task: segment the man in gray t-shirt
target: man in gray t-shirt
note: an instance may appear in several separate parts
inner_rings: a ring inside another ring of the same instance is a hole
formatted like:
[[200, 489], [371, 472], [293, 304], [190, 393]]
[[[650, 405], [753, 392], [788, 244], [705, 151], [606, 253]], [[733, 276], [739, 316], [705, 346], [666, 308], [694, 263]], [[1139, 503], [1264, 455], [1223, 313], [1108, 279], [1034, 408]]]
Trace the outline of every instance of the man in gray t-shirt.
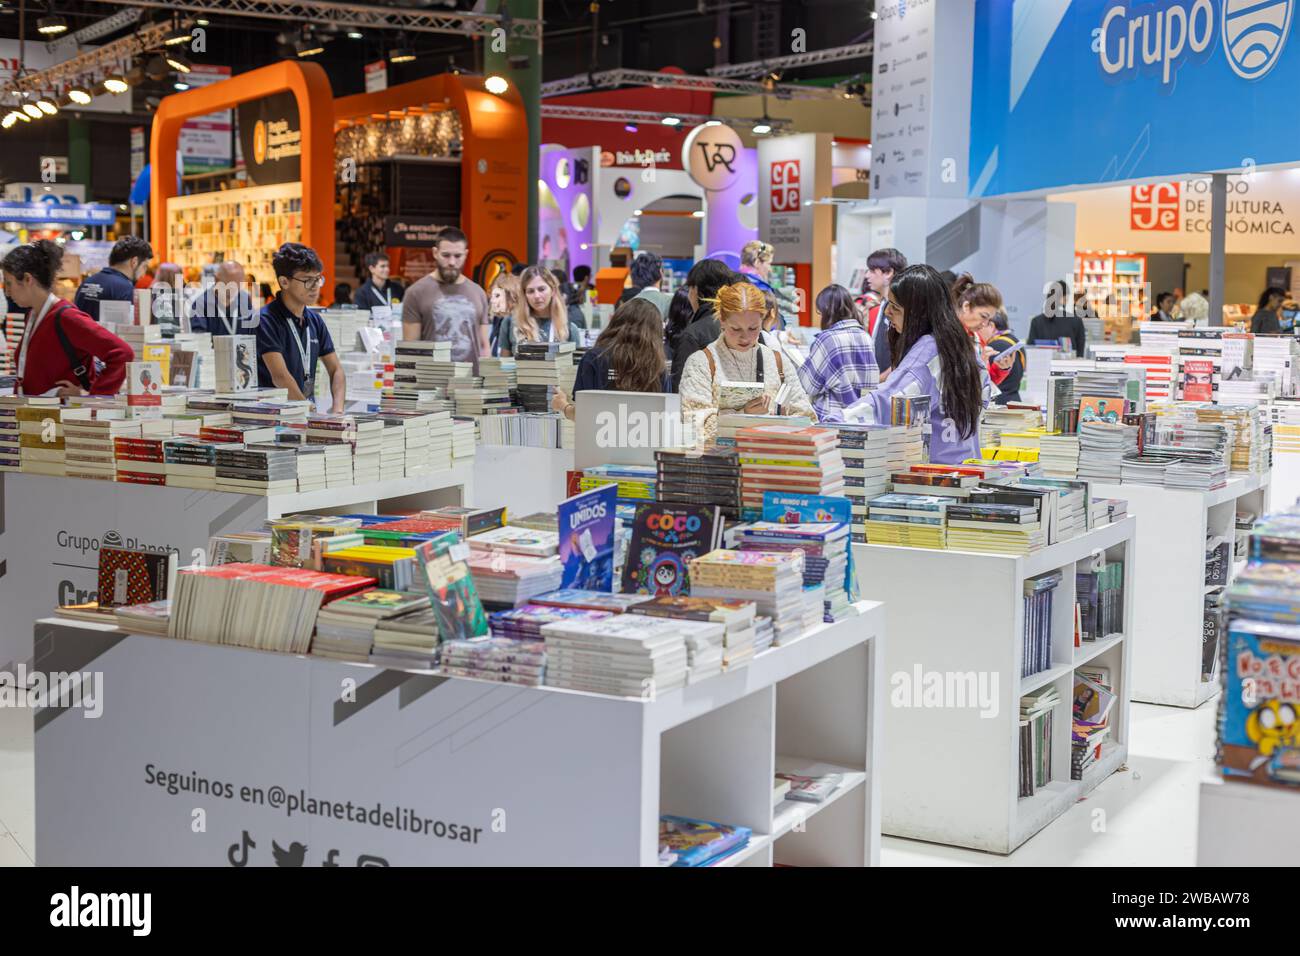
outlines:
[[408, 287], [402, 303], [403, 338], [450, 342], [452, 361], [473, 362], [473, 374], [478, 375], [478, 356], [490, 354], [488, 336], [491, 321], [488, 297], [483, 289], [461, 273], [467, 254], [467, 239], [459, 229], [449, 227], [440, 233], [435, 249], [435, 270]]

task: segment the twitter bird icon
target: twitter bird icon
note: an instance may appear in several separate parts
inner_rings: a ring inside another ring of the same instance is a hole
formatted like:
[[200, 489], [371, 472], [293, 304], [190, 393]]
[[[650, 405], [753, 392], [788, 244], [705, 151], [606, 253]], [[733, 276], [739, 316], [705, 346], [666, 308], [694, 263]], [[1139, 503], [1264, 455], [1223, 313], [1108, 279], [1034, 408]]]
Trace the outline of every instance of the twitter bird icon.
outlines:
[[301, 867], [304, 862], [307, 846], [298, 842], [292, 842], [288, 849], [281, 848], [274, 840], [272, 844], [274, 861], [278, 867]]

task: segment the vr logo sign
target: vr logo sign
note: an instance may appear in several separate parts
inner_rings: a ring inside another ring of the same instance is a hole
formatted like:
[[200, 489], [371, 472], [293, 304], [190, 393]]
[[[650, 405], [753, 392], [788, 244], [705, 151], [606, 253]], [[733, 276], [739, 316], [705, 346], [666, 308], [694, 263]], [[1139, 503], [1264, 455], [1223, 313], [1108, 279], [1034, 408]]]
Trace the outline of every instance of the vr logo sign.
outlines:
[[1294, 0], [1194, 0], [1177, 0], [1160, 10], [1146, 4], [1130, 8], [1129, 3], [1112, 3], [1104, 13], [1094, 44], [1103, 73], [1118, 79], [1129, 79], [1138, 72], [1159, 75], [1162, 86], [1171, 86], [1184, 60], [1204, 60], [1209, 53], [1222, 20], [1222, 46], [1231, 70], [1246, 80], [1256, 80], [1267, 74], [1278, 62], [1291, 27]]

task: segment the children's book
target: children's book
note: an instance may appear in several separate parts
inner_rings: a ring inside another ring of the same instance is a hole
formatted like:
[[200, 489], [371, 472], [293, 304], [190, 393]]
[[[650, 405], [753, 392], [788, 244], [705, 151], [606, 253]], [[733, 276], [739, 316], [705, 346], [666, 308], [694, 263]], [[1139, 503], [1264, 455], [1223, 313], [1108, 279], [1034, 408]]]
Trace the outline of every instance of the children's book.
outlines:
[[557, 512], [559, 539], [559, 555], [564, 569], [561, 588], [612, 592], [613, 576], [615, 525], [617, 502], [617, 485], [605, 485], [567, 498], [560, 503]]
[[438, 624], [441, 641], [464, 640], [487, 635], [489, 630], [487, 618], [473, 581], [468, 564], [469, 546], [458, 540], [459, 536], [456, 532], [450, 532], [434, 540], [425, 542], [416, 549], [416, 565], [423, 578]]
[[650, 502], [636, 506], [628, 555], [623, 567], [622, 590], [629, 593], [648, 593], [656, 597], [690, 594], [689, 562], [718, 548], [723, 528], [719, 507], [713, 506]]
[[1300, 786], [1300, 675], [1300, 626], [1237, 618], [1230, 623], [1222, 665], [1224, 688], [1219, 707], [1219, 745], [1216, 759], [1225, 778], [1272, 786]]

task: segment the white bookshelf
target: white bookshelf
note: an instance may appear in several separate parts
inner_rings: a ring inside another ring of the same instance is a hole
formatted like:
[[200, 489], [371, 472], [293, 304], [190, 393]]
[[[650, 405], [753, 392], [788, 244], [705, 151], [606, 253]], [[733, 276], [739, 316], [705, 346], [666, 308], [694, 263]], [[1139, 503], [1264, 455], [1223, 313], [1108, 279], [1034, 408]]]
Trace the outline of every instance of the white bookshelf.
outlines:
[[[749, 826], [754, 834], [748, 846], [719, 865], [875, 865], [879, 862], [883, 607], [862, 601], [859, 616], [813, 629], [794, 643], [759, 654], [749, 666], [646, 700], [502, 684], [121, 633], [115, 629], [50, 619], [36, 623], [37, 640], [66, 668], [99, 671], [113, 696], [99, 720], [85, 720], [71, 711], [35, 714], [36, 841], [39, 865], [225, 865], [227, 849], [247, 831], [259, 845], [257, 865], [270, 865], [270, 842], [307, 844], [306, 866], [319, 866], [327, 848], [379, 856], [394, 865], [657, 865], [658, 816], [669, 813]], [[195, 804], [142, 781], [146, 763], [243, 785], [270, 787], [364, 805], [407, 806], [431, 817], [484, 828], [477, 845], [407, 834], [235, 799], [212, 804], [207, 833], [174, 835]], [[840, 767], [845, 781], [823, 804], [771, 803], [777, 754]], [[348, 680], [357, 687], [352, 704], [339, 701]], [[230, 686], [241, 687], [240, 708], [230, 708]]]
[[[1202, 680], [1203, 607], [1206, 535], [1225, 535], [1235, 540], [1235, 514], [1239, 507], [1263, 515], [1268, 509], [1269, 474], [1232, 478], [1224, 488], [1208, 492], [1172, 489], [1137, 483], [1110, 484], [1090, 483], [1092, 496], [1127, 499], [1128, 513], [1138, 519], [1143, 546], [1138, 552], [1133, 603], [1136, 630], [1141, 639], [1132, 656], [1132, 699], [1144, 702], [1195, 708], [1218, 693], [1218, 680]], [[1231, 561], [1229, 581], [1236, 568]]]
[[1300, 856], [1300, 828], [1294, 824], [1300, 809], [1300, 792], [1214, 778], [1202, 782], [1199, 792], [1197, 866], [1278, 867], [1293, 867]]
[[257, 529], [268, 519], [290, 514], [372, 512], [382, 505], [393, 510], [430, 508], [470, 502], [473, 468], [469, 463], [421, 476], [269, 497], [20, 473], [0, 473], [0, 635], [0, 669], [10, 662], [25, 661], [32, 657], [31, 622], [50, 614], [55, 606], [92, 600], [97, 584], [98, 547], [109, 534], [116, 534], [126, 545], [177, 550], [181, 566], [204, 559], [209, 538], [219, 533]]
[[294, 182], [214, 191], [169, 198], [166, 205], [167, 252], [170, 260], [186, 269], [224, 260], [237, 260], [261, 281], [272, 281], [271, 256], [282, 243], [302, 240], [302, 183]]
[[[1129, 676], [1133, 623], [1131, 595], [1134, 580], [1135, 520], [1127, 518], [1023, 557], [869, 544], [853, 545], [861, 595], [868, 600], [886, 599], [887, 628], [895, 636], [885, 647], [886, 705], [884, 724], [882, 830], [890, 835], [1008, 854], [1119, 768], [1127, 755], [1129, 724]], [[1124, 631], [1075, 649], [1072, 642], [1076, 566], [1099, 553], [1124, 563]], [[1110, 718], [1111, 732], [1100, 759], [1078, 781], [1070, 779], [1073, 670], [1085, 663], [1109, 666], [1118, 700]], [[1026, 799], [1018, 797], [1019, 701], [1024, 692], [1054, 684], [1061, 699], [1053, 718], [1051, 782]], [[1065, 573], [1053, 596], [1052, 667], [1039, 674], [1021, 678], [1024, 580], [1058, 569]], [[918, 674], [984, 675], [994, 705], [984, 717], [979, 707], [917, 706], [905, 691]]]

